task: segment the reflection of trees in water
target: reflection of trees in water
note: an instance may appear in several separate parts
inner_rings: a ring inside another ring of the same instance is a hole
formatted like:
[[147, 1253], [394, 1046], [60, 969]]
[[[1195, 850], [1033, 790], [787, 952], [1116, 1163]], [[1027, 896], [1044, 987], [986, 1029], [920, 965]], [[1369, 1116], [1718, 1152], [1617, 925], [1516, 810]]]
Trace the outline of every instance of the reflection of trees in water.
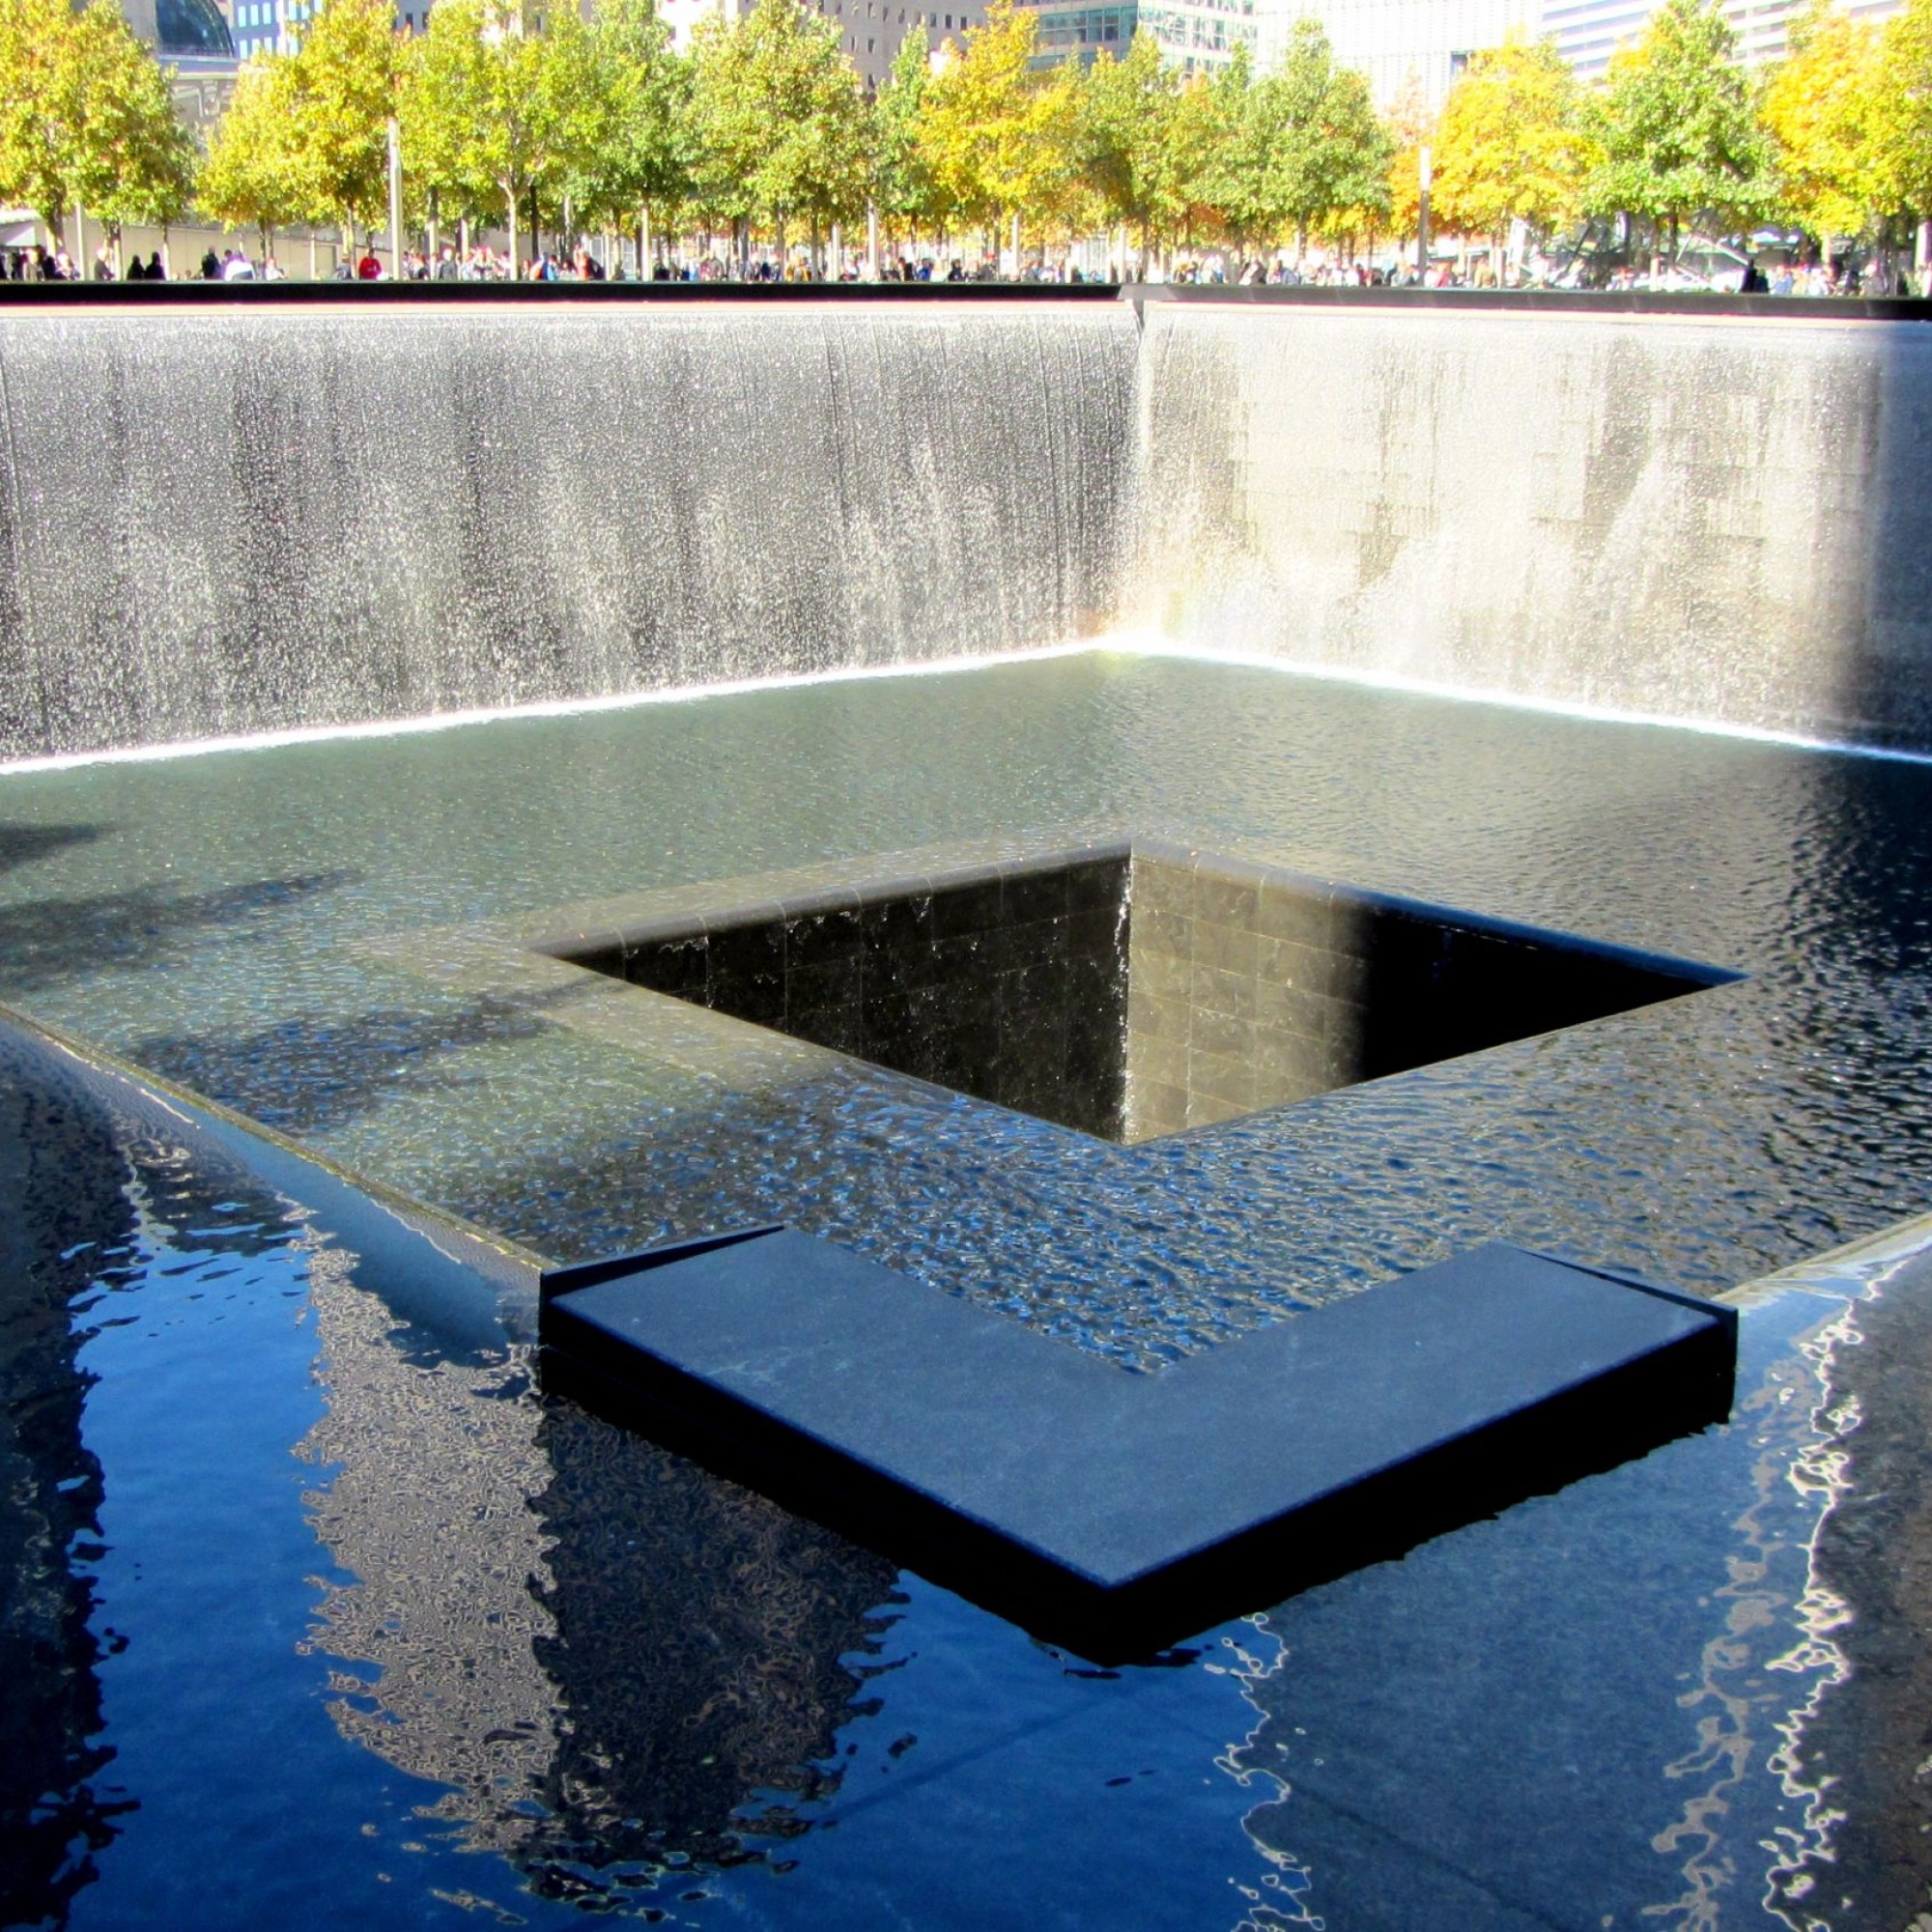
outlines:
[[311, 1257], [310, 1288], [320, 1334], [327, 1409], [303, 1441], [300, 1454], [331, 1468], [327, 1484], [305, 1498], [319, 1538], [355, 1581], [328, 1590], [312, 1642], [344, 1663], [333, 1675], [330, 1714], [342, 1732], [407, 1773], [451, 1787], [434, 1809], [468, 1845], [513, 1853], [527, 1840], [554, 1747], [557, 1702], [532, 1648], [548, 1618], [530, 1590], [545, 1562], [540, 1525], [526, 1503], [545, 1479], [532, 1404], [515, 1395], [523, 1377], [512, 1363], [478, 1364], [412, 1354], [397, 1345], [394, 1319], [381, 1299], [354, 1286], [351, 1256], [329, 1249]]
[[671, 1851], [718, 1864], [743, 1858], [742, 1829], [782, 1835], [801, 1829], [792, 1808], [836, 1784], [837, 1772], [824, 1769], [858, 1685], [846, 1655], [868, 1648], [897, 1574], [890, 1563], [564, 1402], [551, 1407], [540, 1435], [553, 1475], [536, 1505], [548, 1534], [552, 1631], [537, 1647], [568, 1713], [548, 1790], [556, 1853], [570, 1862], [656, 1861]]
[[98, 1532], [102, 1472], [80, 1434], [88, 1377], [80, 1368], [71, 1304], [126, 1252], [133, 1225], [127, 1160], [108, 1122], [8, 1038], [0, 1038], [0, 1923], [64, 1921], [69, 1903], [96, 1875], [94, 1858], [114, 1836], [113, 1815], [129, 1803], [109, 1801], [93, 1783], [114, 1753], [103, 1742], [93, 1580], [74, 1565]]
[[88, 1567], [98, 1547], [103, 1472], [83, 1439], [84, 1402], [94, 1379], [78, 1360], [96, 1320], [115, 1319], [102, 1297], [140, 1290], [156, 1265], [155, 1244], [173, 1240], [199, 1256], [254, 1255], [292, 1238], [291, 1209], [226, 1165], [206, 1170], [150, 1122], [128, 1119], [75, 1076], [62, 1058], [0, 1027], [0, 1923], [65, 1921], [72, 1897], [97, 1876], [95, 1861], [137, 1798], [95, 1782], [115, 1752], [101, 1738], [100, 1651], [119, 1642], [99, 1627], [100, 1607]]
[[[592, 1897], [610, 1888], [648, 1889], [652, 1868], [752, 1858], [740, 1832], [784, 1833], [790, 1805], [830, 1781], [813, 1761], [829, 1757], [858, 1683], [840, 1658], [868, 1644], [868, 1616], [893, 1591], [893, 1567], [579, 1410], [533, 1396], [515, 1357], [478, 1366], [408, 1350], [384, 1303], [353, 1286], [346, 1259], [325, 1252], [311, 1268], [329, 1406], [302, 1452], [333, 1469], [308, 1502], [318, 1535], [354, 1581], [328, 1591], [313, 1642], [340, 1660], [331, 1713], [342, 1731], [400, 1769], [449, 1788], [426, 1814], [445, 1821], [460, 1843], [507, 1855], [548, 1895]], [[749, 1801], [771, 1807], [755, 1821], [739, 1816]]]

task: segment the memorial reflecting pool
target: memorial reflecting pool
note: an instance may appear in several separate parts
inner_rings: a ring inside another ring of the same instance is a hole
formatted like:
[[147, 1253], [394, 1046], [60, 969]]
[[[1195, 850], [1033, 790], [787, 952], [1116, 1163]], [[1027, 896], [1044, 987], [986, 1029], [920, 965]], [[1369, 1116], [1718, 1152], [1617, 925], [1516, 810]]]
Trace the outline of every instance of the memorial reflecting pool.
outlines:
[[[533, 1391], [518, 1273], [434, 1292], [435, 1246], [312, 1171], [248, 1162], [244, 1140], [10, 1031], [0, 1172], [8, 1226], [7, 1642], [9, 1915], [30, 1924], [565, 1922], [591, 1909], [711, 1925], [1902, 1926], [1925, 1901], [1917, 1569], [1923, 1334], [1905, 1242], [1825, 1266], [1806, 1260], [1922, 1209], [1932, 1162], [1932, 767], [1415, 697], [1205, 663], [1092, 653], [1023, 665], [0, 778], [0, 998], [29, 1019], [541, 1258], [569, 1260], [738, 1222], [781, 1218], [1129, 1363], [1154, 1363], [1497, 1237], [1712, 1294], [1803, 1263], [1801, 1281], [1748, 1301], [1735, 1422], [1122, 1670], [1097, 1673], [884, 1561]], [[555, 956], [644, 900], [744, 906], [770, 882], [1124, 837], [1737, 973], [1743, 978], [1210, 1125], [1120, 1144], [688, 1007]]]

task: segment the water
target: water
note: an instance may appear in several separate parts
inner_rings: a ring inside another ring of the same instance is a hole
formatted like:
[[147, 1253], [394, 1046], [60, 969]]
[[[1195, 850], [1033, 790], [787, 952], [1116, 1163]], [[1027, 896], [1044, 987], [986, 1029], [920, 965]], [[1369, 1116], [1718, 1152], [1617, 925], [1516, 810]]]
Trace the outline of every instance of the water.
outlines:
[[[789, 1218], [991, 1304], [1138, 1357], [1159, 1357], [1498, 1236], [1713, 1291], [1888, 1223], [1924, 1200], [1927, 838], [1919, 768], [1356, 691], [1262, 672], [1094, 658], [398, 738], [14, 778], [0, 785], [17, 862], [0, 876], [0, 998], [559, 1260], [744, 1220]], [[1525, 923], [1746, 972], [1746, 981], [1191, 1134], [1122, 1150], [849, 1062], [809, 1078], [703, 1079], [611, 1013], [626, 992], [585, 972], [539, 982], [471, 965], [476, 935], [577, 900], [965, 838], [1043, 836], [1096, 820]]]
[[1932, 646], [1932, 508], [1918, 484], [1932, 414], [1932, 329], [1713, 319], [1236, 308], [1151, 303], [1146, 311], [1140, 542], [1122, 604], [1129, 616], [1208, 648], [1458, 690], [1923, 750], [1932, 737], [1921, 668]]
[[1832, 1817], [1804, 1765], [1770, 1759], [1844, 1664], [1816, 1609], [1811, 1549], [1832, 1500], [1829, 1375], [1854, 1334], [1842, 1293], [1790, 1293], [1746, 1316], [1741, 1421], [1203, 1637], [1149, 1667], [1095, 1672], [947, 1594], [534, 1391], [525, 1350], [476, 1319], [450, 1260], [311, 1170], [300, 1200], [264, 1184], [206, 1124], [9, 1035], [0, 1037], [1, 1353], [6, 1373], [7, 1748], [0, 1765], [0, 1922], [74, 1927], [580, 1924], [585, 1915], [695, 1926], [1581, 1926], [1883, 1924], [1881, 1918], [1767, 1914], [1759, 1894], [1829, 1871]]
[[7, 485], [1, 493], [0, 752], [45, 753], [388, 718], [1056, 644], [1091, 630], [1112, 603], [1131, 403], [1133, 321], [1123, 307], [1054, 305], [1037, 311], [691, 309], [563, 314], [307, 312], [154, 317], [97, 313], [0, 318]]
[[11, 314], [0, 321], [6, 489], [0, 492], [0, 757], [56, 753], [1041, 649], [1119, 627], [1208, 649], [1453, 689], [1907, 749], [1932, 747], [1921, 668], [1932, 648], [1932, 512], [1918, 484], [1932, 409], [1932, 353], [1925, 325], [1240, 306], [1184, 298], [1146, 304], [1081, 302], [517, 309]]

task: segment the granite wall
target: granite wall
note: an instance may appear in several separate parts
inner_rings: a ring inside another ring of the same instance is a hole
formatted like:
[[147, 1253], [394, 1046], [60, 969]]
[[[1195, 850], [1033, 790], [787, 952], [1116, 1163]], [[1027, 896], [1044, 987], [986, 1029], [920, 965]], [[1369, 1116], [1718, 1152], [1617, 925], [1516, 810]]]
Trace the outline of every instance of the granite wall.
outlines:
[[1168, 300], [1145, 305], [1138, 526], [1122, 615], [1172, 641], [1426, 686], [1888, 746], [1932, 750], [1932, 323], [1729, 315], [1461, 311]]
[[1122, 496], [1130, 475], [1135, 319], [1115, 302], [761, 304], [754, 300], [696, 306], [644, 304], [104, 307], [23, 302], [0, 314], [0, 757], [86, 751], [1007, 652], [1082, 638], [1107, 619], [1118, 598]]

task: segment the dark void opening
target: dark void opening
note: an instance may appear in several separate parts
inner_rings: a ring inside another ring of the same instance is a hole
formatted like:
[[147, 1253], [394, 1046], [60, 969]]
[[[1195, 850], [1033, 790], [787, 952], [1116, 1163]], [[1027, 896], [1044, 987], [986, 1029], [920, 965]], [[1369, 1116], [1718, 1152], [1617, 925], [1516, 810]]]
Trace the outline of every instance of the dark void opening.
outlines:
[[1605, 1016], [1733, 980], [1737, 974], [1315, 881], [1258, 866], [1138, 842], [814, 895], [795, 903], [731, 908], [629, 933], [621, 947], [575, 956], [580, 965], [1106, 1139], [1135, 1143]]

